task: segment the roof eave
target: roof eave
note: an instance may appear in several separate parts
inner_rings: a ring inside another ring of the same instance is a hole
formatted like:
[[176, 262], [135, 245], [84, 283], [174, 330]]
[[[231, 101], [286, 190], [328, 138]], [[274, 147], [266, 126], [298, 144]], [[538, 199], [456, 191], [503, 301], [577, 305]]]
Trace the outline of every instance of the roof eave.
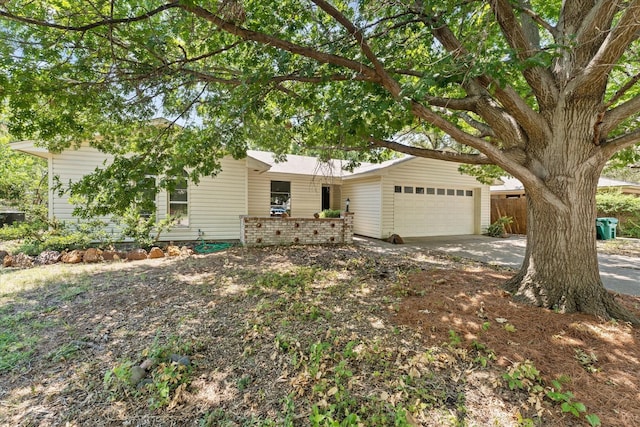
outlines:
[[19, 141], [10, 143], [9, 146], [12, 150], [43, 158], [48, 158], [50, 153], [47, 148], [36, 146], [36, 140], [26, 140], [24, 141]]
[[271, 165], [253, 157], [249, 155], [247, 155], [246, 160], [247, 164], [247, 168], [254, 170], [254, 171], [259, 173], [263, 173], [271, 169]]

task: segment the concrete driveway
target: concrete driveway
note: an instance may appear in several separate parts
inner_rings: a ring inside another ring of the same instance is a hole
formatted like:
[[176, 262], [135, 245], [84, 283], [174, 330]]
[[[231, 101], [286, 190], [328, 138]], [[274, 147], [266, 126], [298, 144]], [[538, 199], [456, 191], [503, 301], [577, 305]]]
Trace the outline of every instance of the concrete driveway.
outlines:
[[[517, 235], [506, 238], [493, 238], [486, 236], [470, 235], [465, 236], [428, 237], [422, 238], [406, 238], [404, 245], [394, 245], [383, 241], [356, 236], [354, 238], [355, 242], [372, 250], [390, 253], [410, 253], [419, 250], [433, 250], [443, 252], [453, 256], [471, 259], [494, 265], [518, 269], [522, 263], [526, 246], [526, 237]], [[640, 265], [638, 258], [618, 255], [598, 254], [601, 277], [606, 288], [621, 293], [640, 296]]]

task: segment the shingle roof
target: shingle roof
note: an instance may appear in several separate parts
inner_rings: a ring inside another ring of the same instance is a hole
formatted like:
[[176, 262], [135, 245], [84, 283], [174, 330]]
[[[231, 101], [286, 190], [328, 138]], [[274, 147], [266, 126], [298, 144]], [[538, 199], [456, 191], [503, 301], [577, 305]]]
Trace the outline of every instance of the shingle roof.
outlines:
[[[495, 185], [490, 187], [491, 191], [497, 192], [500, 191], [509, 191], [524, 190], [524, 186], [518, 179], [511, 177], [502, 177], [501, 180], [504, 183], [501, 185]], [[639, 187], [640, 189], [640, 184], [636, 183], [617, 180], [604, 177], [600, 177], [598, 183], [598, 187]]]
[[316, 175], [338, 177], [345, 177], [358, 175], [377, 171], [411, 159], [414, 156], [406, 156], [401, 158], [389, 160], [378, 164], [370, 163], [363, 163], [352, 172], [347, 171], [342, 168], [346, 166], [347, 162], [343, 160], [333, 159], [326, 162], [319, 161], [316, 157], [288, 154], [285, 161], [277, 162], [274, 158], [274, 154], [270, 152], [253, 150], [247, 150], [247, 156], [267, 164], [271, 166], [270, 172], [294, 174], [307, 175]]

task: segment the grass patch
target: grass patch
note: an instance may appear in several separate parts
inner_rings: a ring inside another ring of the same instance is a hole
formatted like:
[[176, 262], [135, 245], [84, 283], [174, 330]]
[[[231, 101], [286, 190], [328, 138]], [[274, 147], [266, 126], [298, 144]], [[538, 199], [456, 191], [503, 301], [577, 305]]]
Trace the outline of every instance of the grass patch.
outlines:
[[281, 290], [289, 294], [305, 293], [308, 288], [315, 280], [318, 269], [311, 267], [298, 267], [293, 270], [286, 272], [276, 272], [270, 271], [262, 274], [257, 277], [253, 285], [255, 288], [264, 289]]
[[97, 264], [86, 264], [72, 265], [59, 263], [54, 265], [37, 267], [26, 269], [17, 270], [11, 269], [0, 269], [0, 296], [14, 294], [18, 292], [26, 292], [48, 287], [59, 284], [75, 284], [82, 281], [82, 278], [88, 278], [92, 272], [105, 267], [114, 268], [112, 265], [104, 266]]
[[4, 307], [0, 312], [0, 372], [13, 371], [17, 369], [28, 361], [34, 352], [34, 347], [38, 343], [41, 330], [49, 324], [38, 320], [38, 314], [34, 312], [25, 312], [13, 313], [11, 307]]
[[70, 301], [74, 299], [79, 295], [84, 294], [89, 288], [88, 283], [65, 283], [60, 286], [60, 298], [64, 301]]

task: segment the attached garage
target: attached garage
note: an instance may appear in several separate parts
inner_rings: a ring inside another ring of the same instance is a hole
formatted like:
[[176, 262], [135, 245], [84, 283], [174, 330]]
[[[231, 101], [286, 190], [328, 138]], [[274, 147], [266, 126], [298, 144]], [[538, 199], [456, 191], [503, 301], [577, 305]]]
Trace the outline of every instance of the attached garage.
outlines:
[[463, 175], [458, 171], [458, 165], [454, 163], [408, 156], [376, 165], [367, 165], [343, 177], [343, 198], [349, 198], [354, 215], [354, 230], [356, 234], [378, 238], [385, 238], [395, 233], [403, 237], [414, 237], [480, 234], [489, 226], [490, 208], [489, 186], [480, 183], [471, 176]]
[[466, 188], [444, 188], [404, 185], [395, 185], [394, 190], [394, 232], [405, 237], [435, 236], [448, 235], [466, 235], [475, 233], [475, 207], [474, 190]]

